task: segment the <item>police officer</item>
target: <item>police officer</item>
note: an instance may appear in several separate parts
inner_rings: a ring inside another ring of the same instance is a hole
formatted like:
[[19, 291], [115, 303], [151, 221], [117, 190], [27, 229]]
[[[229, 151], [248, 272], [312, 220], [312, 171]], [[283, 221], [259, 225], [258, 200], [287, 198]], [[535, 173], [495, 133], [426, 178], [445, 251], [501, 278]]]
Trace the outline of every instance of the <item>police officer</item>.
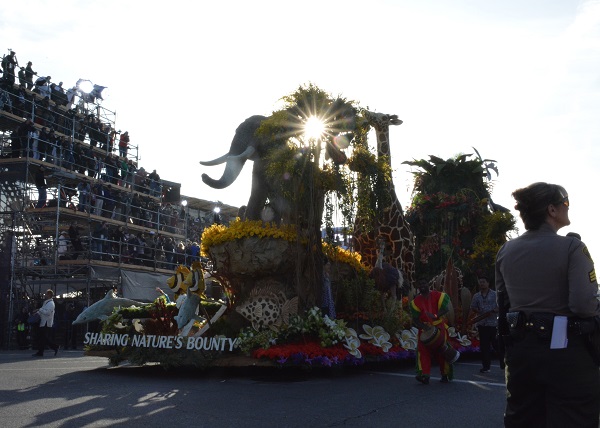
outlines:
[[570, 224], [568, 194], [562, 186], [545, 183], [536, 183], [513, 192], [517, 209], [527, 231], [523, 235], [504, 244], [498, 253], [496, 263], [496, 286], [501, 317], [508, 306], [509, 342], [506, 349], [506, 362], [507, 400], [504, 422], [506, 427], [598, 427], [600, 410], [600, 373], [586, 344], [586, 339], [597, 326], [596, 319], [600, 314], [600, 303], [596, 297], [598, 289], [593, 262], [586, 246], [576, 237], [557, 235], [559, 229]]

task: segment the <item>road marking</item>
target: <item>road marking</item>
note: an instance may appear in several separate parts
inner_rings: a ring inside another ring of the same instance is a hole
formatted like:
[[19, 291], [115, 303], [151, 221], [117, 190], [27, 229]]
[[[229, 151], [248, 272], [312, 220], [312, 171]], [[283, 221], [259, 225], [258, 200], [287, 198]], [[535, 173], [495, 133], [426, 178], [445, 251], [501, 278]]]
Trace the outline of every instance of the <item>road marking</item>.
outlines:
[[[473, 385], [488, 386], [492, 386], [504, 388], [506, 387], [505, 383], [492, 382], [482, 381], [477, 381], [461, 379], [456, 379], [456, 378], [451, 381], [451, 383], [464, 383]], [[396, 373], [386, 372], [370, 372], [373, 374], [379, 374], [393, 376], [413, 378], [414, 380], [415, 374]], [[440, 380], [440, 377], [431, 377], [430, 380]]]
[[0, 373], [7, 371], [37, 371], [60, 370], [70, 370], [68, 371], [81, 370], [93, 369], [104, 368], [111, 368], [107, 366], [71, 366], [67, 367], [61, 366], [63, 367], [39, 367], [41, 368], [30, 367], [22, 369], [18, 368], [4, 368], [0, 369]]

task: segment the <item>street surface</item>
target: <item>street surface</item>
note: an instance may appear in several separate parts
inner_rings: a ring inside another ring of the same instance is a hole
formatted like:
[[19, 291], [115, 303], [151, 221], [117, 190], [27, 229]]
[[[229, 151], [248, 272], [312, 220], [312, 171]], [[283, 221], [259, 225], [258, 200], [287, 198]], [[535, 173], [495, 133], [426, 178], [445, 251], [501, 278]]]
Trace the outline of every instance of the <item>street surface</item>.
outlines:
[[31, 358], [32, 351], [16, 351], [0, 351], [0, 426], [13, 428], [20, 427], [161, 427], [279, 427], [461, 427], [494, 428], [503, 426], [502, 418], [505, 396], [503, 373], [496, 363], [488, 374], [479, 374], [480, 363], [476, 355], [462, 357], [455, 365], [455, 380], [449, 384], [440, 384], [438, 367], [433, 367], [430, 385], [422, 385], [414, 379], [413, 361], [358, 368], [342, 368], [307, 371], [270, 368], [165, 370], [157, 366], [108, 368], [107, 358], [83, 356], [82, 351], [61, 351], [56, 358], [48, 350], [43, 358]]

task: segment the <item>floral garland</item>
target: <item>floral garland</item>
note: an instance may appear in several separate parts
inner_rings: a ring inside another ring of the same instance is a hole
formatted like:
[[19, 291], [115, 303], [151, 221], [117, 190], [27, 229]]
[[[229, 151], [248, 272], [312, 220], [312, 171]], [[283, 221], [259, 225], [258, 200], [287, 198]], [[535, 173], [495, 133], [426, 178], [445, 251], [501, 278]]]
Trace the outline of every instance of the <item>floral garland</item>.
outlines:
[[[279, 333], [268, 330], [257, 332], [249, 328], [243, 330], [238, 337], [241, 349], [254, 358], [270, 360], [278, 365], [296, 365], [331, 367], [337, 365], [361, 365], [371, 361], [396, 361], [415, 357], [418, 339], [418, 330], [414, 327], [396, 334], [394, 339], [380, 326], [362, 325], [363, 334], [358, 334], [354, 329], [346, 327], [344, 320], [333, 320], [326, 316], [322, 316], [319, 309], [315, 307], [308, 311], [306, 318], [297, 317]], [[478, 341], [474, 336], [473, 340], [456, 332], [454, 328], [450, 326], [449, 333], [452, 346], [462, 353], [477, 351]]]
[[345, 263], [351, 266], [357, 271], [362, 271], [367, 272], [371, 269], [367, 266], [361, 262], [362, 257], [359, 253], [353, 252], [342, 248], [338, 246], [334, 246], [324, 241], [322, 243], [323, 252], [331, 261], [336, 262]]
[[250, 237], [283, 239], [292, 242], [297, 240], [297, 233], [295, 225], [284, 225], [278, 226], [273, 223], [265, 223], [259, 220], [256, 221], [250, 220], [241, 221], [239, 217], [234, 220], [228, 226], [216, 224], [211, 226], [204, 230], [201, 239], [201, 253], [206, 256], [210, 247], [238, 239]]
[[[281, 239], [292, 242], [297, 241], [297, 231], [295, 225], [277, 225], [273, 223], [265, 223], [261, 221], [246, 220], [242, 221], [239, 217], [234, 220], [228, 226], [216, 224], [205, 229], [201, 238], [201, 252], [206, 257], [210, 247], [231, 241], [255, 236], [261, 238], [266, 238]], [[331, 260], [335, 262], [345, 263], [349, 265], [357, 271], [369, 271], [368, 267], [361, 263], [361, 255], [357, 253], [327, 243], [322, 241], [323, 253]]]

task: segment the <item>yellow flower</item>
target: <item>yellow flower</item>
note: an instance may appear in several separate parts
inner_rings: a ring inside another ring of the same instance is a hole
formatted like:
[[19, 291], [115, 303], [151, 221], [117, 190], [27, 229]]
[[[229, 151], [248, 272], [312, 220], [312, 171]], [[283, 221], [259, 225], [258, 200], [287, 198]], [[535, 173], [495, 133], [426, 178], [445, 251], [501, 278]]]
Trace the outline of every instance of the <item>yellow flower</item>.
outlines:
[[262, 238], [274, 238], [283, 239], [292, 242], [298, 239], [294, 225], [285, 225], [278, 227], [270, 223], [263, 224], [260, 220], [256, 221], [250, 220], [241, 221], [238, 217], [234, 221], [230, 222], [229, 226], [219, 225], [214, 225], [204, 230], [201, 239], [201, 249], [204, 256], [208, 256], [208, 251], [210, 247], [234, 240], [255, 236]]

